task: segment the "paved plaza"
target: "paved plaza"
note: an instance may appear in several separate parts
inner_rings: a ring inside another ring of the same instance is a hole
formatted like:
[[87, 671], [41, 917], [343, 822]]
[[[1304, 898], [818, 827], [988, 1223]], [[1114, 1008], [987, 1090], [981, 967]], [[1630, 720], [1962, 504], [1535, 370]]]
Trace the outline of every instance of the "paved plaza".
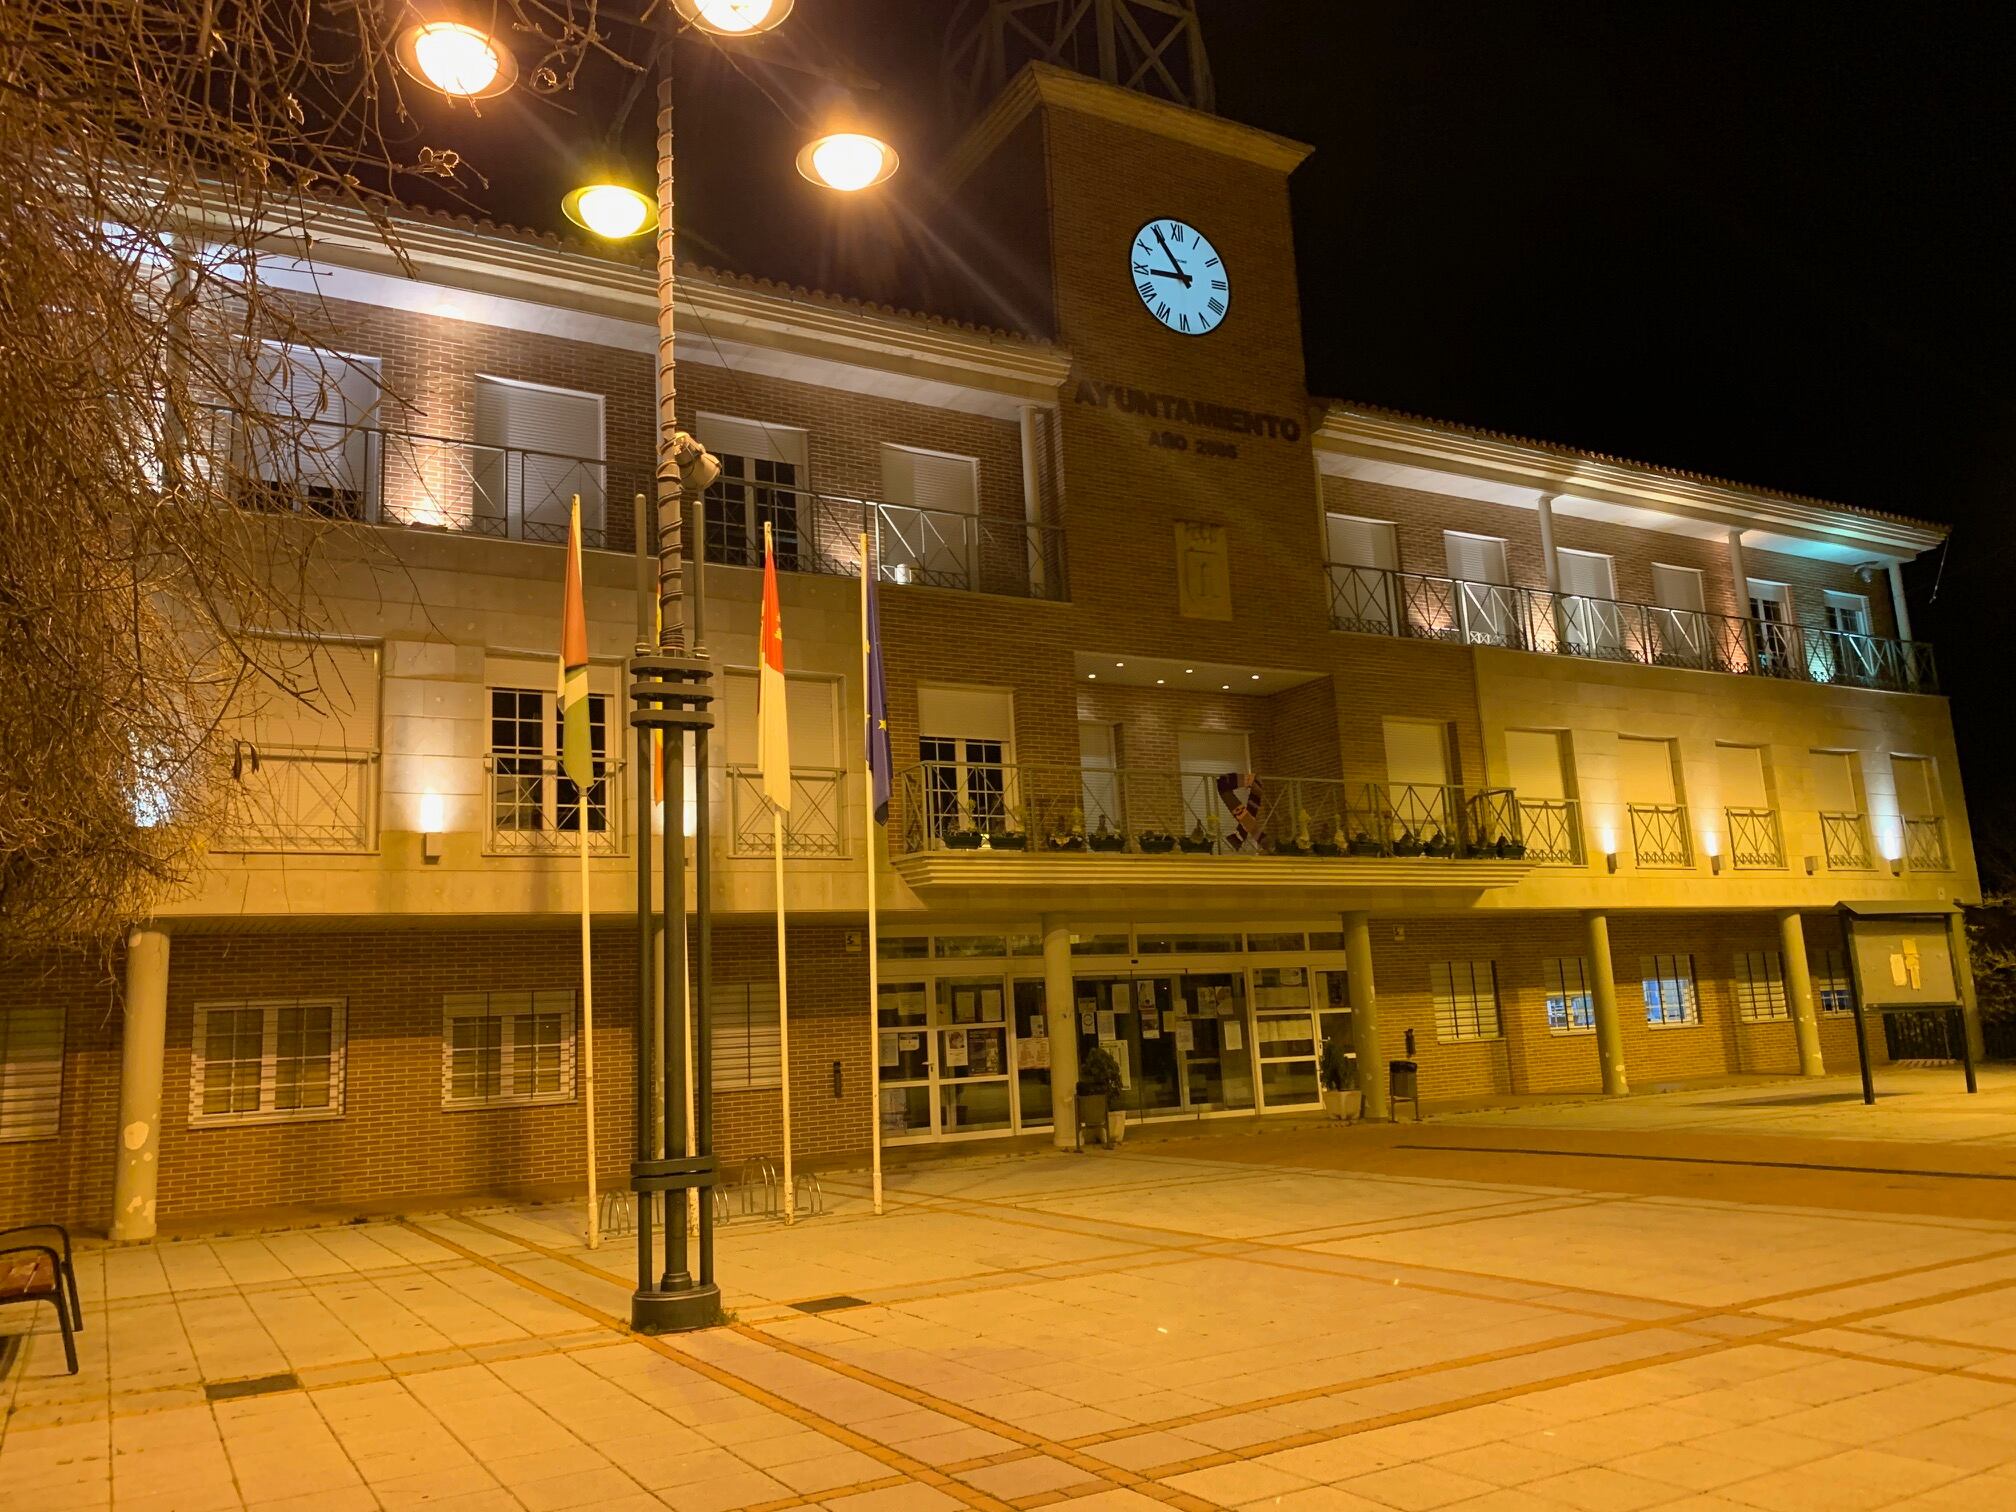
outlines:
[[1532, 1106], [1377, 1128], [1201, 1129], [1088, 1155], [980, 1154], [892, 1170], [884, 1217], [872, 1216], [858, 1174], [827, 1174], [828, 1212], [793, 1226], [738, 1216], [723, 1228], [720, 1269], [734, 1321], [702, 1335], [643, 1340], [626, 1332], [629, 1247], [582, 1248], [575, 1209], [503, 1207], [85, 1253], [83, 1373], [66, 1376], [49, 1309], [7, 1308], [0, 1507], [29, 1509], [663, 1508], [1146, 1508], [1156, 1506], [1485, 1512], [2016, 1508], [2016, 1076], [1991, 1074], [1970, 1105], [1950, 1072], [1888, 1071], [1889, 1102], [1864, 1111], [1847, 1082], [1757, 1084], [1608, 1103]]

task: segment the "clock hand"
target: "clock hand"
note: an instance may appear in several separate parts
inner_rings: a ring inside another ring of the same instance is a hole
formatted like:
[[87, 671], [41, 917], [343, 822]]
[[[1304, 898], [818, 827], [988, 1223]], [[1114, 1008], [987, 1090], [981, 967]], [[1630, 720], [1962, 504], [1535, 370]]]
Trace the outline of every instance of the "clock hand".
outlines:
[[1180, 264], [1159, 227], [1150, 227], [1156, 239], [1170, 262], [1172, 275], [1179, 279], [1188, 287], [1192, 282], [1191, 277], [1182, 271]]
[[1183, 283], [1186, 287], [1190, 285], [1192, 281], [1190, 277], [1176, 267], [1161, 269], [1151, 269], [1147, 270], [1150, 276], [1175, 278]]

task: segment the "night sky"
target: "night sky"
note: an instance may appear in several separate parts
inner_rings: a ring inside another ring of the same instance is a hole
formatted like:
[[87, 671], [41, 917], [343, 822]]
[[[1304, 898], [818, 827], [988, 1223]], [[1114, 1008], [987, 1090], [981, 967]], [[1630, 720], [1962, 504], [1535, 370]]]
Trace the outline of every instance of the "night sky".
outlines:
[[[2016, 815], [2000, 734], [2016, 545], [2005, 502], [2016, 453], [2016, 304], [2009, 298], [2016, 146], [2010, 95], [2016, 19], [2005, 5], [1568, 4], [1202, 0], [1220, 113], [1315, 145], [1292, 182], [1311, 390], [1950, 523], [1951, 551], [1910, 571], [1917, 634], [1934, 642], [1954, 700], [1976, 832]], [[890, 299], [934, 244], [929, 168], [954, 139], [939, 78], [951, 0], [801, 0], [769, 52], [856, 68], [883, 88], [858, 95], [905, 153], [904, 171], [877, 202], [846, 201], [803, 185], [790, 158], [839, 91], [832, 83], [688, 42], [677, 58], [682, 255], [702, 262]], [[560, 230], [556, 199], [604, 137], [626, 91], [622, 72], [603, 65], [559, 108], [520, 92], [490, 106], [484, 122], [430, 108], [417, 140], [458, 148], [493, 179], [469, 198], [497, 219]], [[648, 88], [614, 141], [619, 156], [648, 176], [651, 108]]]

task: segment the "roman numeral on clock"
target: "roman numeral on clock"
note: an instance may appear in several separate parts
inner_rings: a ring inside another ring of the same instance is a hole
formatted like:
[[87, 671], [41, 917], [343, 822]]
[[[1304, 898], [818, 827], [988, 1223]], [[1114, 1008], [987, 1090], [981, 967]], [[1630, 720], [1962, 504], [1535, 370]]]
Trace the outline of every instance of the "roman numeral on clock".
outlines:
[[1214, 256], [1206, 260], [1205, 266], [1210, 267], [1216, 267], [1220, 265], [1220, 259]]
[[1221, 292], [1225, 291], [1228, 286], [1226, 280], [1221, 278], [1212, 280], [1211, 287], [1215, 290]]
[[1162, 302], [1157, 306], [1155, 311], [1157, 318], [1162, 320], [1166, 323], [1170, 316], [1170, 307], [1166, 302]]
[[1137, 286], [1144, 302], [1156, 300], [1158, 291], [1152, 282], [1144, 280]]
[[1214, 315], [1222, 316], [1225, 311], [1225, 306], [1218, 298], [1214, 297], [1208, 301], [1208, 307]]
[[1181, 313], [1178, 318], [1181, 331], [1188, 334], [1190, 328], [1190, 319], [1188, 313]]

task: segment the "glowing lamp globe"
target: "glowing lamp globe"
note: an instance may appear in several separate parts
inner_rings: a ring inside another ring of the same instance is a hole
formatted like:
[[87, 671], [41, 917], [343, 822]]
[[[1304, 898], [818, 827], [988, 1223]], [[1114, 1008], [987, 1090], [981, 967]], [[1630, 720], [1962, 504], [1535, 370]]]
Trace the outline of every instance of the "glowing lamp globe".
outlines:
[[623, 240], [651, 229], [656, 223], [655, 207], [649, 198], [635, 189], [618, 183], [596, 182], [573, 190], [563, 199], [562, 208], [570, 220], [596, 236], [609, 240]]
[[899, 158], [893, 147], [876, 137], [859, 132], [836, 132], [822, 136], [807, 144], [797, 156], [797, 167], [802, 176], [816, 184], [842, 192], [858, 192], [886, 181], [897, 169]]
[[438, 20], [421, 22], [407, 28], [399, 38], [396, 51], [402, 69], [414, 79], [448, 96], [467, 99], [486, 99], [507, 91], [517, 79], [517, 64], [510, 50], [498, 39], [479, 28], [459, 21]]
[[688, 23], [714, 34], [728, 36], [748, 36], [768, 31], [779, 25], [791, 12], [793, 0], [673, 0], [674, 10]]

